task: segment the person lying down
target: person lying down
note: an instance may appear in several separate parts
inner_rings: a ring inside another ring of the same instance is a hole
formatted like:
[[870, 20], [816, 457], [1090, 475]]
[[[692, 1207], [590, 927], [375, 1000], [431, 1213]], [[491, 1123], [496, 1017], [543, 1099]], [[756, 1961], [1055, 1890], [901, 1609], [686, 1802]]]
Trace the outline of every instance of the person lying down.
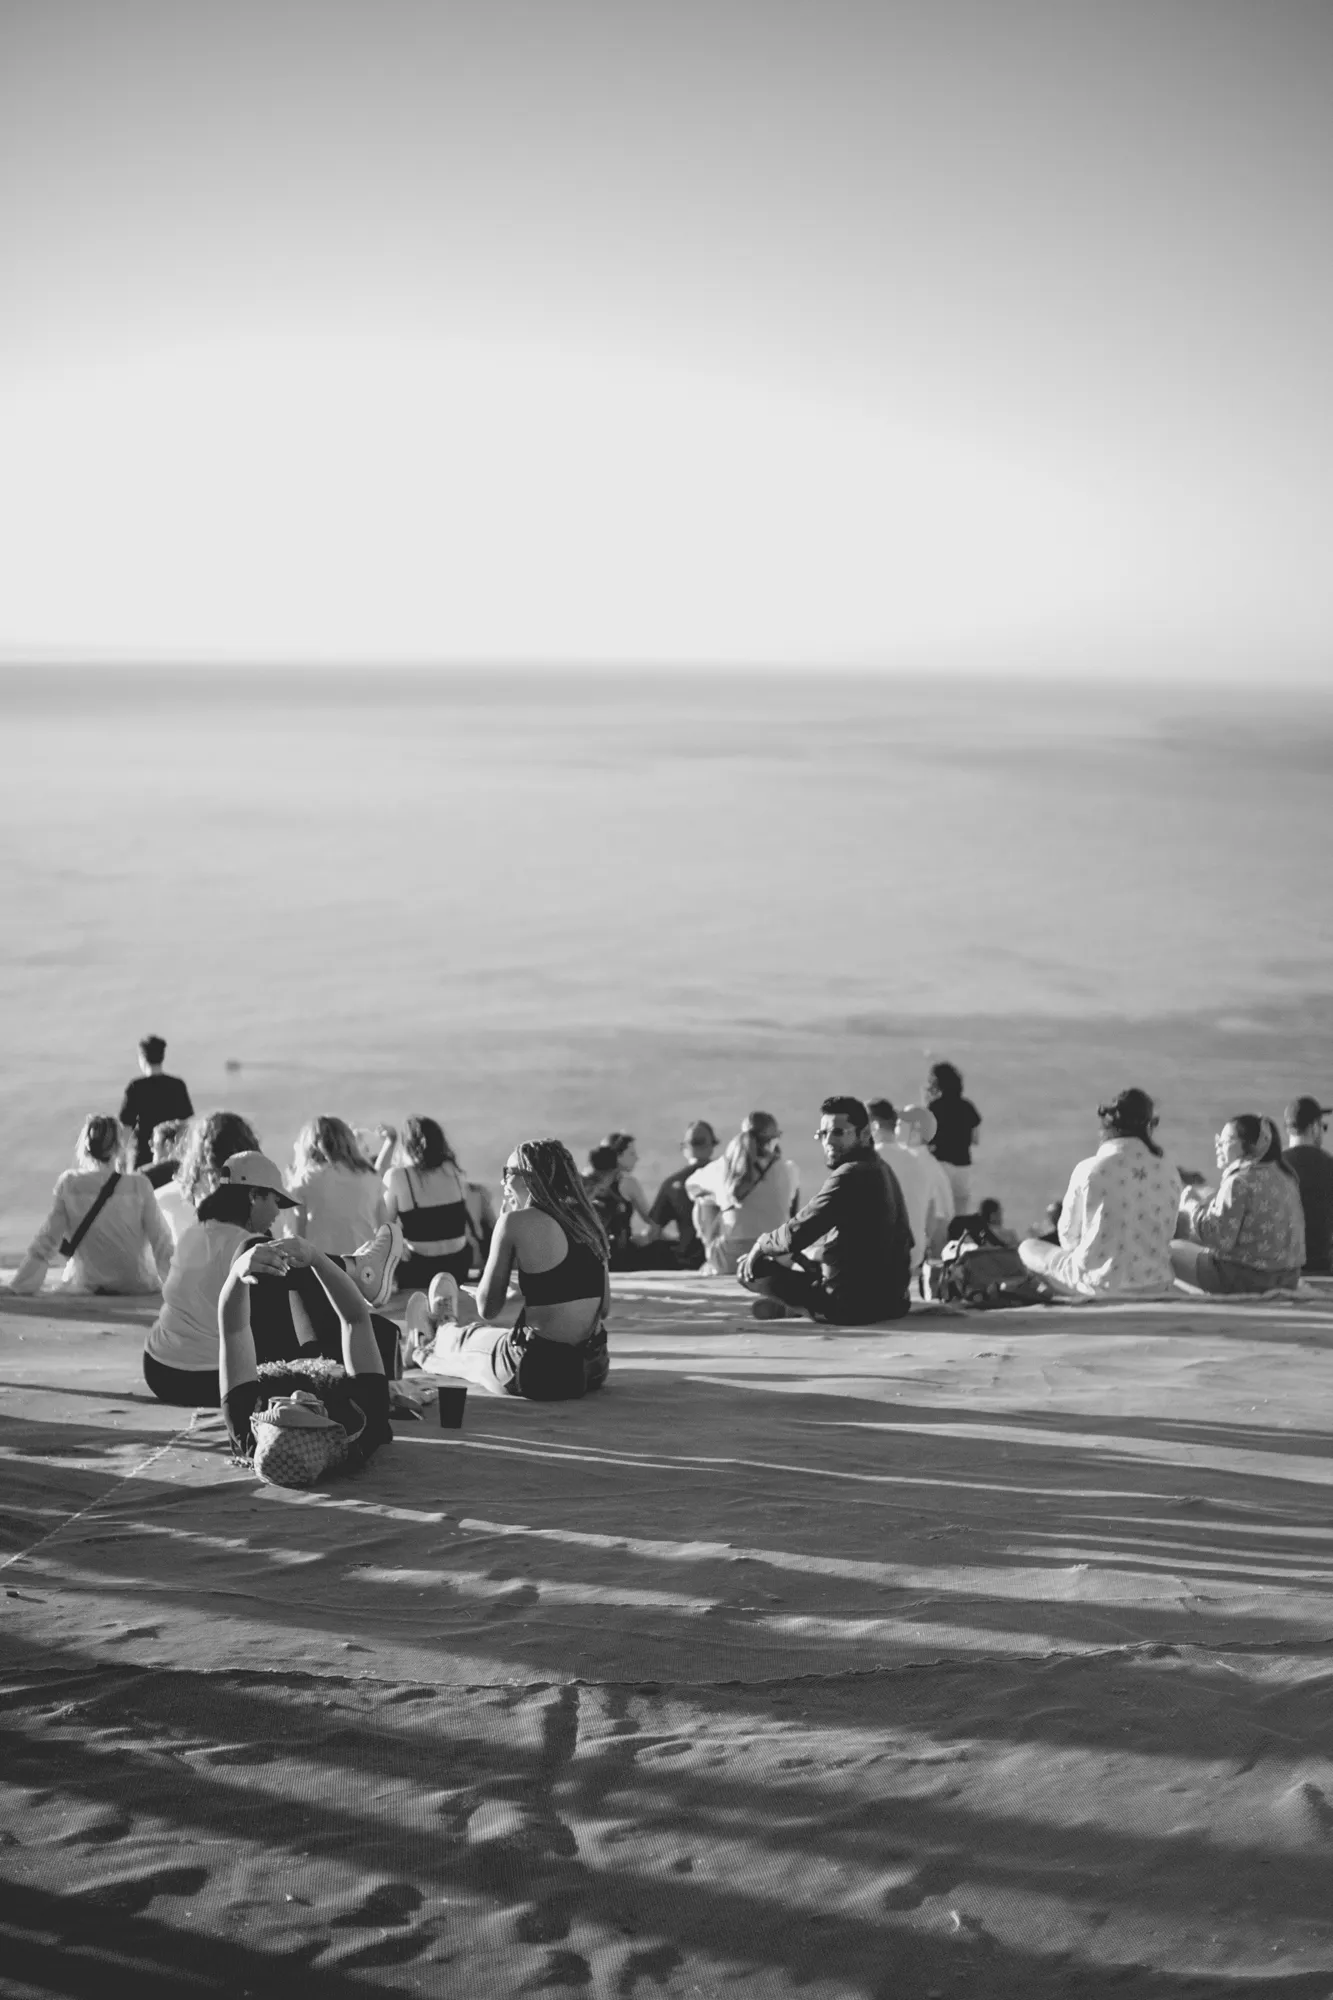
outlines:
[[[264, 1474], [263, 1453], [276, 1442], [273, 1432], [285, 1425], [312, 1432], [326, 1429], [316, 1396], [279, 1398], [284, 1408], [267, 1423], [250, 1316], [250, 1286], [264, 1277], [284, 1278], [296, 1269], [308, 1269], [321, 1286], [340, 1323], [343, 1366], [349, 1379], [350, 1400], [365, 1421], [357, 1434], [329, 1454], [328, 1470], [353, 1470], [393, 1438], [389, 1422], [389, 1387], [366, 1299], [342, 1266], [298, 1236], [256, 1244], [231, 1269], [219, 1295], [219, 1380], [221, 1404], [236, 1456]], [[307, 1484], [320, 1474], [318, 1441], [307, 1437], [302, 1477], [271, 1475], [278, 1484]]]

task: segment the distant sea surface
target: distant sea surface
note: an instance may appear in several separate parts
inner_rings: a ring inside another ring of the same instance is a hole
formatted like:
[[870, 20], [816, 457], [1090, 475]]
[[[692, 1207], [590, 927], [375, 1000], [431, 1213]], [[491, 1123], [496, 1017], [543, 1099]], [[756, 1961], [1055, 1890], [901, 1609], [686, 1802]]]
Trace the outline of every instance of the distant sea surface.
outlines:
[[468, 1170], [493, 1179], [515, 1138], [554, 1130], [580, 1153], [610, 1127], [636, 1132], [648, 1182], [675, 1164], [680, 1127], [698, 1114], [729, 1134], [750, 1107], [774, 1110], [808, 1187], [818, 1180], [817, 1101], [835, 1089], [916, 1099], [929, 1060], [952, 1056], [985, 1117], [976, 1180], [1025, 1225], [1094, 1143], [1097, 1099], [1132, 1080], [1156, 1093], [1172, 1158], [1211, 1168], [1211, 1134], [1223, 1116], [1311, 1090], [1333, 1100], [1333, 891], [1333, 701], [1193, 688], [927, 683], [832, 676], [303, 673], [12, 672], [1, 677], [4, 964], [0, 1246], [26, 1241], [87, 1110], [116, 1109], [142, 1033], [161, 1032], [200, 1109], [234, 1105], [284, 1163], [304, 1119], [331, 1110], [362, 1126], [423, 1110], [443, 1119]]

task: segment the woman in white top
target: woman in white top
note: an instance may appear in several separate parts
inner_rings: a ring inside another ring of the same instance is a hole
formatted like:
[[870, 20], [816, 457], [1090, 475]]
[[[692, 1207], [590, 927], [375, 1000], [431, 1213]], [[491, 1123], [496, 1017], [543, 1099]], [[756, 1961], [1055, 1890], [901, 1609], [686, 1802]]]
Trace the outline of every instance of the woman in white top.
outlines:
[[1178, 1216], [1180, 1179], [1152, 1135], [1158, 1121], [1151, 1098], [1144, 1091], [1131, 1087], [1098, 1109], [1103, 1137], [1097, 1152], [1074, 1168], [1061, 1210], [1058, 1245], [1030, 1237], [1019, 1244], [1019, 1253], [1026, 1267], [1048, 1279], [1057, 1290], [1075, 1296], [1128, 1299], [1155, 1298], [1169, 1291], [1173, 1282], [1170, 1246]]
[[471, 1274], [472, 1256], [466, 1182], [442, 1127], [430, 1117], [415, 1115], [406, 1119], [399, 1144], [403, 1164], [391, 1167], [384, 1176], [384, 1201], [388, 1220], [400, 1222], [407, 1250], [397, 1270], [397, 1287], [426, 1290], [435, 1276], [446, 1272], [462, 1283]]
[[121, 1137], [117, 1119], [96, 1113], [86, 1118], [77, 1143], [75, 1168], [59, 1176], [49, 1212], [14, 1277], [12, 1291], [30, 1296], [40, 1292], [49, 1264], [59, 1255], [68, 1258], [61, 1280], [62, 1288], [79, 1293], [140, 1294], [156, 1292], [171, 1266], [172, 1239], [150, 1182], [139, 1172], [118, 1172], [115, 1163]]
[[746, 1117], [740, 1130], [717, 1159], [709, 1163], [686, 1181], [686, 1191], [695, 1201], [695, 1226], [706, 1248], [705, 1272], [714, 1275], [734, 1275], [738, 1261], [760, 1238], [788, 1221], [799, 1205], [799, 1176], [794, 1164], [781, 1155], [779, 1124], [771, 1114], [755, 1110]]
[[322, 1115], [303, 1128], [296, 1141], [288, 1187], [297, 1204], [290, 1218], [290, 1233], [308, 1241], [315, 1249], [334, 1256], [350, 1256], [369, 1241], [386, 1218], [384, 1195], [378, 1174], [360, 1150], [349, 1126], [339, 1118]]
[[248, 1238], [267, 1235], [282, 1208], [291, 1208], [293, 1199], [283, 1191], [280, 1169], [256, 1150], [234, 1154], [227, 1164], [236, 1170], [238, 1179], [228, 1176], [200, 1202], [198, 1216], [181, 1236], [163, 1291], [162, 1307], [144, 1345], [143, 1370], [146, 1385], [157, 1399], [172, 1406], [218, 1408], [220, 1401], [219, 1368], [219, 1299], [232, 1265]]

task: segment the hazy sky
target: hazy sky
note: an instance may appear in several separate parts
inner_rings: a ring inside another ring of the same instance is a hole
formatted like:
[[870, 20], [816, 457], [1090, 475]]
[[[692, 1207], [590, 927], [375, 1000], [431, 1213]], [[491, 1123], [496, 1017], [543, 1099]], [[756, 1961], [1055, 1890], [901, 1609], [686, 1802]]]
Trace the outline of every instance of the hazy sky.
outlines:
[[1328, 674], [1333, 614], [1333, 7], [1328, 0], [1070, 0], [1070, 4], [865, 0], [476, 0], [0, 0], [0, 653], [787, 661], [985, 668]]

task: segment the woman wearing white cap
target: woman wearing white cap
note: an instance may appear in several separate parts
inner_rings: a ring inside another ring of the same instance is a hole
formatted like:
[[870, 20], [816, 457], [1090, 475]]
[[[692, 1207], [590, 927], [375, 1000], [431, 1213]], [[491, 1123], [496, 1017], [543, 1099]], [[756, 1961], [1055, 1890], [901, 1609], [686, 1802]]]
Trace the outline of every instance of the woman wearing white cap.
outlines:
[[[143, 1370], [146, 1384], [157, 1399], [174, 1406], [218, 1408], [220, 1404], [218, 1302], [227, 1277], [246, 1239], [268, 1234], [281, 1209], [298, 1205], [284, 1189], [281, 1168], [257, 1150], [233, 1154], [221, 1169], [224, 1178], [200, 1203], [197, 1220], [181, 1235], [163, 1291], [162, 1307], [145, 1343]], [[272, 1275], [285, 1274], [287, 1262], [272, 1260]], [[263, 1272], [265, 1259], [259, 1258], [256, 1271]]]

